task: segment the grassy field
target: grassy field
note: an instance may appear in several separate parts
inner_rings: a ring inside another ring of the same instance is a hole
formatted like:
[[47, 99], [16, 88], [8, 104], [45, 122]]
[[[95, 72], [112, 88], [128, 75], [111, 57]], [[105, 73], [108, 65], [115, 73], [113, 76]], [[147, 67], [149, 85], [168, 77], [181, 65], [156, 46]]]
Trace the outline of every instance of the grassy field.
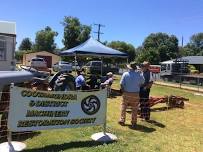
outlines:
[[[152, 108], [151, 119], [154, 120], [150, 123], [138, 119], [138, 127], [135, 129], [130, 129], [128, 125], [123, 127], [118, 125], [117, 123], [120, 113], [120, 108], [121, 96], [117, 96], [113, 98], [108, 98], [107, 127], [107, 131], [118, 136], [118, 140], [119, 141], [107, 144], [98, 143], [91, 140], [90, 136], [94, 133], [102, 131], [102, 127], [91, 127], [72, 129], [65, 129], [41, 131], [36, 133], [32, 138], [29, 138], [24, 141], [27, 145], [25, 152], [96, 152], [144, 152], [203, 152], [203, 96], [196, 96], [191, 92], [178, 89], [154, 85], [151, 91], [151, 95], [161, 96], [166, 95], [179, 95], [190, 99], [186, 104], [184, 109], [167, 109], [165, 104], [161, 104], [157, 105]], [[130, 115], [128, 112], [127, 117], [127, 124], [130, 124]], [[114, 88], [118, 88], [118, 79], [113, 87]]]

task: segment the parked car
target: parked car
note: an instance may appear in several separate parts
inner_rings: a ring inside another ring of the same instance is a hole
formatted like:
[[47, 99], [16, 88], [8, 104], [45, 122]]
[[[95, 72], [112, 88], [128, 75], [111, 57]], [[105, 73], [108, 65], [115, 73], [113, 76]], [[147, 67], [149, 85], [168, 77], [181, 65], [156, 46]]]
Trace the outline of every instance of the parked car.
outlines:
[[58, 71], [62, 71], [71, 72], [73, 68], [72, 67], [72, 63], [67, 62], [63, 61], [60, 61], [56, 63], [52, 66], [53, 70], [53, 71], [57, 72]]
[[91, 74], [101, 74], [101, 70], [102, 70], [102, 74], [104, 75], [109, 72], [117, 73], [119, 72], [119, 68], [114, 65], [107, 65], [103, 63], [101, 62], [103, 61], [89, 61], [86, 65], [82, 67], [88, 75], [88, 73]]
[[77, 61], [75, 65], [75, 62], [72, 62], [72, 69], [75, 70], [76, 68], [76, 70], [80, 69], [80, 67]]
[[38, 68], [46, 68], [47, 66], [47, 64], [45, 60], [43, 59], [45, 58], [34, 57], [36, 58], [32, 58], [31, 61], [31, 67]]

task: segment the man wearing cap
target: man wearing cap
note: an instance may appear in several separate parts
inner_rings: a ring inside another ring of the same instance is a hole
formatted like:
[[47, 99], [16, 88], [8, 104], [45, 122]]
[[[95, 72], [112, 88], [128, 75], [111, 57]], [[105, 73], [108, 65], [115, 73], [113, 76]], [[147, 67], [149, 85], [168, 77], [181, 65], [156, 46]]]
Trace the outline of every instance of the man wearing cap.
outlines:
[[141, 86], [140, 91], [140, 103], [141, 115], [140, 115], [142, 119], [145, 119], [146, 121], [150, 120], [150, 110], [149, 99], [150, 89], [153, 83], [153, 80], [152, 75], [149, 69], [150, 65], [149, 62], [145, 61], [144, 61], [142, 65], [142, 73], [145, 79], [145, 81], [143, 85]]
[[129, 70], [128, 72], [123, 73], [123, 74], [120, 81], [121, 89], [121, 90], [123, 93], [123, 99], [121, 105], [121, 114], [120, 119], [118, 123], [123, 126], [125, 124], [126, 114], [126, 110], [127, 106], [131, 106], [132, 110], [131, 123], [133, 128], [134, 126], [135, 128], [137, 121], [137, 115], [139, 100], [139, 94], [141, 85], [144, 84], [144, 77], [135, 69], [137, 69], [136, 64], [135, 62], [131, 62], [127, 67]]
[[110, 85], [113, 83], [113, 73], [112, 72], [108, 72], [107, 74], [107, 78], [104, 83], [101, 83], [101, 86]]
[[65, 87], [66, 89], [65, 85], [66, 86], [65, 82], [65, 78], [62, 73], [59, 77], [58, 75], [56, 82], [55, 80], [54, 90], [57, 91], [65, 91], [66, 90]]
[[111, 91], [111, 86], [113, 83], [113, 73], [112, 72], [108, 72], [107, 74], [107, 78], [103, 84], [102, 82], [100, 86], [103, 88], [105, 88], [106, 86], [107, 90], [107, 97], [110, 97]]

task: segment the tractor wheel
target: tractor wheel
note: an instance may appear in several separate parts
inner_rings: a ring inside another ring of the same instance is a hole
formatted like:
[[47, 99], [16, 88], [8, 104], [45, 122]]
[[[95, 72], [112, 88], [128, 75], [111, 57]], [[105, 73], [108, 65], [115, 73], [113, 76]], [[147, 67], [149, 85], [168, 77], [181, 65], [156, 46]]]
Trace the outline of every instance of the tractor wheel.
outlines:
[[184, 108], [184, 101], [180, 101], [177, 105], [177, 107], [182, 108]]

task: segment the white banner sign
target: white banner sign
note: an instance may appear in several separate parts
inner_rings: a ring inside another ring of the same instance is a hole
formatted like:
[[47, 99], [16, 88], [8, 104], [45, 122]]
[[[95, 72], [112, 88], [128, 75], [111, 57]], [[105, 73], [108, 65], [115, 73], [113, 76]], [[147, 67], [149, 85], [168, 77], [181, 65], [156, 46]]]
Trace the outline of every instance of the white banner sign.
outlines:
[[106, 89], [98, 91], [90, 92], [68, 91], [69, 92], [53, 91], [35, 91], [30, 89], [17, 87], [12, 87], [11, 90], [10, 104], [9, 111], [8, 124], [11, 131], [28, 131], [49, 129], [66, 128], [70, 128], [88, 126], [103, 124], [105, 123], [106, 108], [107, 96]]

